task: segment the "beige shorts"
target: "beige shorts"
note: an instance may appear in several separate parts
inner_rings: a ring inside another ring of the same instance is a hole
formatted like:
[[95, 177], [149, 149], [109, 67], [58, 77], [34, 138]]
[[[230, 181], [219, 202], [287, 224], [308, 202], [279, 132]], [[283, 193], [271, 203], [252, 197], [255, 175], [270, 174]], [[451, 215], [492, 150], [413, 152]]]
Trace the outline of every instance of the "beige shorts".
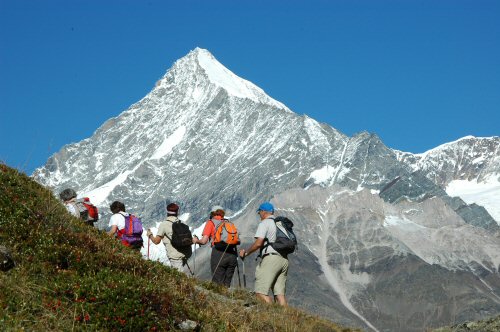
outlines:
[[185, 272], [183, 267], [184, 265], [183, 259], [169, 259], [169, 260], [171, 267], [176, 269], [181, 272]]
[[255, 293], [267, 295], [271, 289], [274, 295], [285, 295], [286, 283], [288, 268], [288, 260], [278, 255], [266, 255], [257, 266], [255, 274]]

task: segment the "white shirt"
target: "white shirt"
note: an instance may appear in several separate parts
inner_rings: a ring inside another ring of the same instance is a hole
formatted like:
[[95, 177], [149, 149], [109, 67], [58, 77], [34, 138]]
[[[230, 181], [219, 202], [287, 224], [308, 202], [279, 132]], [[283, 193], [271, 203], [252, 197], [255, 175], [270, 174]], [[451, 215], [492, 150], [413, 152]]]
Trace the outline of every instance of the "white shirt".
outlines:
[[117, 226], [118, 230], [121, 230], [125, 228], [125, 216], [127, 216], [130, 214], [123, 212], [118, 212], [120, 213], [113, 214], [110, 219], [108, 226], [110, 227], [115, 226]]
[[80, 212], [76, 206], [75, 200], [70, 200], [72, 201], [65, 202], [64, 204], [69, 213], [76, 217], [80, 218]]

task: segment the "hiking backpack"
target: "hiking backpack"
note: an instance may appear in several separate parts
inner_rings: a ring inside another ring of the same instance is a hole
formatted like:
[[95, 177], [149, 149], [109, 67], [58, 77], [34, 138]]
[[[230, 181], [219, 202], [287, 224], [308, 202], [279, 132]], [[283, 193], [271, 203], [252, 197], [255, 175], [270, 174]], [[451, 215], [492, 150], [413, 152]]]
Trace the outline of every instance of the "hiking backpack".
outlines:
[[[236, 227], [233, 223], [226, 219], [219, 220], [211, 220], [214, 224], [215, 229], [215, 233], [214, 237], [213, 242], [214, 247], [221, 249], [225, 249], [231, 246], [235, 246], [240, 244], [238, 232]], [[215, 222], [218, 221], [218, 224]]]
[[172, 223], [172, 234], [171, 243], [174, 248], [180, 251], [185, 250], [189, 247], [190, 248], [192, 244], [192, 235], [188, 225], [184, 224], [179, 219]]
[[133, 245], [135, 246], [142, 245], [143, 241], [142, 236], [143, 230], [142, 223], [141, 219], [131, 214], [127, 215], [129, 216], [124, 216], [125, 220], [125, 227], [122, 234], [121, 239], [122, 241], [126, 241], [129, 245]]
[[276, 237], [276, 241], [268, 244], [282, 256], [285, 257], [289, 254], [293, 253], [297, 246], [297, 240], [295, 235], [293, 231], [293, 222], [289, 219], [285, 217], [279, 216], [274, 219], [276, 226], [277, 230]]
[[83, 202], [79, 200], [75, 201], [77, 202], [71, 203], [79, 214], [79, 218], [84, 221], [87, 221], [89, 218], [89, 212], [87, 208], [83, 203]]
[[99, 220], [98, 208], [89, 201], [89, 198], [85, 197], [83, 200], [82, 204], [84, 205], [88, 212], [88, 217], [86, 221], [95, 223], [96, 222]]

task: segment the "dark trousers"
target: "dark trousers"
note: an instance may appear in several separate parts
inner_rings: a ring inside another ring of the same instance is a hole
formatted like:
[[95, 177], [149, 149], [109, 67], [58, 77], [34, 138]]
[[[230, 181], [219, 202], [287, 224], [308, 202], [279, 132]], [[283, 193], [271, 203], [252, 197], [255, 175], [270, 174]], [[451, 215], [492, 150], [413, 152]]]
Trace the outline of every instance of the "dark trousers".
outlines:
[[211, 259], [212, 282], [218, 283], [227, 287], [230, 287], [231, 281], [235, 270], [237, 265], [237, 257], [236, 248], [228, 248], [226, 251], [215, 248], [212, 248]]

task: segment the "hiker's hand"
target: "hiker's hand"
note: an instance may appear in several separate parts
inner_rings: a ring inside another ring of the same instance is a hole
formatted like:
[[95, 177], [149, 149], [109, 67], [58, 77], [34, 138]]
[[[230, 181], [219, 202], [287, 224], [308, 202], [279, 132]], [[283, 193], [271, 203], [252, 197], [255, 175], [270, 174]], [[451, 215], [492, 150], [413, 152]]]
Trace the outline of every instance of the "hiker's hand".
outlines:
[[246, 249], [241, 249], [239, 253], [239, 256], [242, 258], [240, 259], [244, 259], [247, 254], [245, 250]]
[[192, 239], [192, 243], [195, 244], [199, 243], [198, 242], [198, 238], [195, 234]]
[[147, 231], [147, 235], [148, 239], [152, 234], [152, 232], [149, 228]]

